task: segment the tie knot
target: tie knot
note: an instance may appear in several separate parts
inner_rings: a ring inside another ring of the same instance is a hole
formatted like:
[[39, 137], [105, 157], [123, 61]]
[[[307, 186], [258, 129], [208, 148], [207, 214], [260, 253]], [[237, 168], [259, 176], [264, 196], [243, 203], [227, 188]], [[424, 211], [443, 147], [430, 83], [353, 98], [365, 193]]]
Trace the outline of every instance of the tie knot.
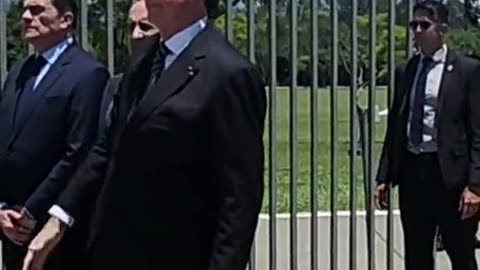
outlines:
[[170, 52], [169, 48], [168, 48], [164, 42], [161, 42], [159, 48], [156, 53], [156, 57], [161, 58], [165, 58]]
[[422, 61], [423, 63], [423, 65], [427, 66], [425, 67], [430, 67], [434, 61], [433, 60], [431, 57], [424, 57]]
[[31, 60], [27, 64], [26, 68], [27, 76], [37, 76], [40, 72], [47, 62], [45, 58], [43, 56], [39, 55], [37, 56], [32, 56]]
[[170, 51], [164, 43], [162, 42], [159, 47], [155, 54], [153, 61], [153, 69], [156, 69], [162, 66], [162, 69], [166, 57], [170, 52]]
[[35, 74], [36, 73], [40, 72], [41, 68], [47, 63], [46, 59], [44, 57], [40, 55], [39, 55], [35, 57], [32, 63], [32, 70]]

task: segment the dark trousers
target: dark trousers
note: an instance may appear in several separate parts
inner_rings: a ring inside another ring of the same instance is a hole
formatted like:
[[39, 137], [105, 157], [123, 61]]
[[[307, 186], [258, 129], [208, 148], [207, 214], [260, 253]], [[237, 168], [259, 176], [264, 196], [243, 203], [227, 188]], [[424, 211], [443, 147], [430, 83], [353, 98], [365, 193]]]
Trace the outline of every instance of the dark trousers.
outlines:
[[446, 251], [450, 259], [453, 270], [478, 270], [475, 258], [474, 242], [478, 219], [461, 220], [461, 215], [458, 209], [460, 197], [464, 187], [453, 190], [447, 190], [441, 175], [437, 154], [422, 154], [418, 155], [408, 154], [407, 161], [399, 187], [399, 192], [401, 219], [404, 233], [405, 253], [405, 270], [434, 270], [434, 242], [437, 225], [443, 239]]
[[5, 238], [2, 242], [2, 247], [3, 251], [2, 254], [4, 266], [7, 270], [21, 270], [23, 265], [23, 261], [25, 257], [26, 253], [26, 249], [15, 245]]

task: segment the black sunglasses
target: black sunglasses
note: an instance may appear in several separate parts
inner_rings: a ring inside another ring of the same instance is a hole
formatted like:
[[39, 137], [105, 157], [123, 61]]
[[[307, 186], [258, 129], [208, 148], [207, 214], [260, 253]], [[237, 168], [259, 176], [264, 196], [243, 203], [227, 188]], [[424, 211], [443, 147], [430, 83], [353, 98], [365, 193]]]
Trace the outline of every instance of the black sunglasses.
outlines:
[[425, 30], [429, 29], [432, 25], [432, 23], [427, 21], [412, 21], [409, 23], [409, 27], [413, 30], [416, 30], [420, 25], [421, 30]]

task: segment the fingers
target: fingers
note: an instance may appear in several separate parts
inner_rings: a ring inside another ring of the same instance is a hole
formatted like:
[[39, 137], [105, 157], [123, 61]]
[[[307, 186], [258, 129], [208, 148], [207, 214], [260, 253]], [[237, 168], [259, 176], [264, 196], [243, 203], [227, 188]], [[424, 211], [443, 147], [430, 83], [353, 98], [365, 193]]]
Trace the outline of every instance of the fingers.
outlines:
[[22, 219], [23, 215], [18, 212], [13, 210], [5, 210], [5, 214], [11, 219], [19, 220]]
[[382, 184], [378, 186], [374, 195], [375, 201], [374, 199], [376, 208], [382, 210], [387, 208], [388, 207], [387, 198], [387, 193], [386, 186], [383, 184]]
[[461, 213], [461, 218], [464, 219], [468, 219], [472, 217], [478, 212], [479, 206], [478, 204], [467, 203], [463, 203], [463, 207]]
[[23, 246], [26, 242], [30, 240], [31, 233], [29, 232], [31, 231], [24, 232], [26, 231], [19, 231], [17, 228], [19, 227], [15, 227], [13, 228], [4, 228], [3, 231], [6, 236], [14, 243], [17, 245]]
[[25, 258], [24, 259], [22, 270], [33, 270], [32, 268], [33, 256], [34, 258], [33, 252], [29, 250], [27, 253]]
[[39, 252], [29, 249], [29, 250], [24, 260], [23, 266], [22, 270], [43, 270], [46, 259], [45, 255], [41, 252]]
[[480, 202], [479, 197], [475, 194], [471, 192], [470, 192], [467, 187], [462, 195], [459, 202], [459, 211], [461, 215], [461, 219], [468, 219], [474, 216], [478, 211], [480, 206]]
[[375, 201], [375, 206], [377, 209], [381, 209], [381, 206], [380, 201], [377, 195], [375, 193], [375, 198], [374, 203]]
[[385, 196], [383, 195], [376, 195], [375, 198], [375, 207], [380, 210], [383, 210], [388, 207], [388, 205], [385, 199]]

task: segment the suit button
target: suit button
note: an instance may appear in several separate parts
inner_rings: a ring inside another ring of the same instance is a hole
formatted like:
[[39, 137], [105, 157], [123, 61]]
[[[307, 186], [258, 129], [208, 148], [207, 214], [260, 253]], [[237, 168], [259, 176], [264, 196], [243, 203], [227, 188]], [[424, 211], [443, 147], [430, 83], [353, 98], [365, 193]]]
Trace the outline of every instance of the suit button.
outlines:
[[6, 156], [10, 156], [12, 152], [12, 146], [9, 146], [7, 147]]

